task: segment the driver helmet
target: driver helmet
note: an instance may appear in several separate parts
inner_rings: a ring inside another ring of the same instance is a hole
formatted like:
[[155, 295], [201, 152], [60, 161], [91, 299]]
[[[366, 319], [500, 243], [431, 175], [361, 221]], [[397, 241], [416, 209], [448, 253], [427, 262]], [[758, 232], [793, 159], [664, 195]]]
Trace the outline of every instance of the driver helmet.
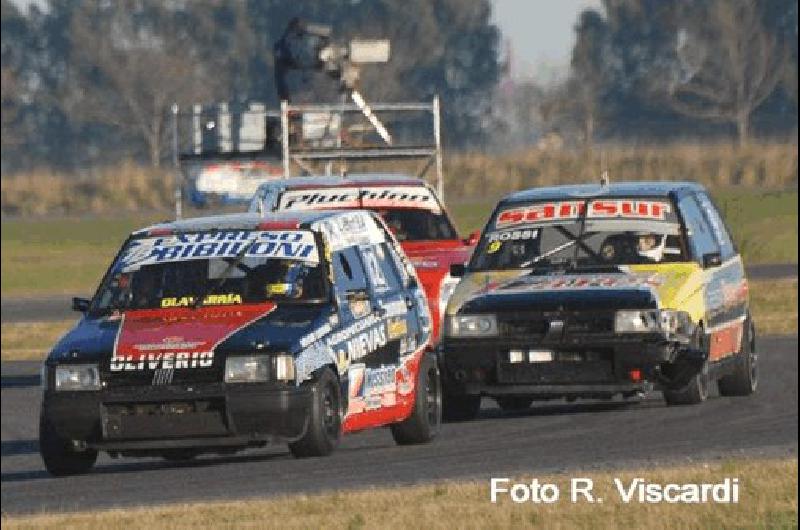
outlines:
[[637, 252], [639, 256], [653, 262], [660, 262], [663, 258], [666, 242], [666, 235], [649, 232], [637, 232], [636, 246]]
[[278, 272], [266, 286], [266, 293], [268, 297], [277, 296], [294, 299], [302, 297], [304, 279], [308, 272], [308, 270], [302, 262], [286, 260], [281, 260]]

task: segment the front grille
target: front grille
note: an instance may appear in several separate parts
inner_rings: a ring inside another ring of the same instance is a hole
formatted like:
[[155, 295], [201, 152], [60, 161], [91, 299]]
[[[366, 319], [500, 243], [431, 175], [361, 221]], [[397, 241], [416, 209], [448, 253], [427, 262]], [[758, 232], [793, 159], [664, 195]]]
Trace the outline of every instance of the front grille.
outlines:
[[516, 312], [498, 313], [498, 328], [501, 336], [510, 337], [518, 337], [536, 341], [536, 339], [544, 337], [550, 329], [551, 322], [558, 321], [563, 322], [565, 339], [572, 335], [599, 334], [614, 333], [614, 314], [609, 311], [599, 312], [595, 311], [547, 312], [527, 311], [529, 312]]
[[[220, 369], [216, 367], [209, 368], [165, 369], [149, 370], [151, 369], [114, 371], [106, 370], [101, 376], [104, 383], [110, 388], [141, 386], [176, 385], [187, 385], [220, 382], [223, 375]], [[171, 374], [165, 371], [171, 369]]]

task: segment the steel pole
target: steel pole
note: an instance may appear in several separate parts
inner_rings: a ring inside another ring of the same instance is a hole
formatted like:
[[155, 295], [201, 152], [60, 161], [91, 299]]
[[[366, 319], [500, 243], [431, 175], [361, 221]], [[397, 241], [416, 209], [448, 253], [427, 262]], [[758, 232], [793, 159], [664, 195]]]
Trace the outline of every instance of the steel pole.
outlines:
[[444, 201], [443, 172], [443, 167], [441, 141], [441, 127], [440, 104], [440, 100], [438, 94], [435, 94], [433, 100], [432, 108], [433, 116], [433, 121], [435, 148], [435, 152], [437, 180], [437, 191], [440, 201]]
[[281, 104], [281, 135], [283, 167], [284, 178], [290, 178], [290, 163], [289, 134], [289, 130], [288, 101], [282, 99]]
[[172, 130], [173, 136], [172, 140], [173, 160], [175, 171], [175, 189], [174, 193], [175, 203], [175, 214], [176, 220], [182, 219], [182, 172], [180, 166], [179, 150], [178, 131], [178, 117], [179, 107], [177, 103], [173, 103], [171, 107], [172, 115]]

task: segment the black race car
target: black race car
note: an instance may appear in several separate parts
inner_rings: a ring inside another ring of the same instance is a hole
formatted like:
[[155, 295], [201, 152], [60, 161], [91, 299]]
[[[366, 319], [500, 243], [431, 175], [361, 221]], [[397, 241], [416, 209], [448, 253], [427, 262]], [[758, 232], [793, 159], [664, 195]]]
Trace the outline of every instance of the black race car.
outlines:
[[44, 364], [39, 448], [47, 470], [57, 476], [89, 471], [101, 450], [115, 456], [159, 456], [180, 461], [205, 452], [225, 453], [285, 440], [296, 457], [326, 455], [335, 448], [341, 433], [389, 424], [398, 444], [427, 442], [437, 434], [440, 416], [439, 375], [430, 348], [432, 326], [427, 304], [414, 269], [380, 218], [364, 210], [260, 215], [254, 214], [201, 218], [149, 227], [129, 236], [92, 300], [74, 299], [74, 307], [85, 314], [78, 324], [55, 345]]
[[496, 208], [467, 267], [454, 267], [451, 275], [464, 275], [447, 307], [441, 354], [446, 418], [470, 418], [477, 413], [481, 396], [493, 397], [503, 409], [526, 408], [534, 399], [634, 397], [650, 382], [662, 390], [669, 404], [699, 403], [707, 398], [709, 384], [716, 380], [722, 395], [748, 395], [757, 386], [757, 356], [755, 352], [755, 329], [748, 309], [748, 288], [741, 259], [719, 214], [703, 187], [690, 183], [623, 183], [612, 185], [564, 186], [523, 191], [504, 198]]

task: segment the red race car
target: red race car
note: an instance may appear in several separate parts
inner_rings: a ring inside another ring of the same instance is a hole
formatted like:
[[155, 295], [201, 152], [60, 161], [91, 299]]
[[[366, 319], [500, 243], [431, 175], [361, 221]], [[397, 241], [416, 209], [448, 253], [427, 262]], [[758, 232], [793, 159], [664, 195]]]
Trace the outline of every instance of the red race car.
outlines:
[[438, 341], [441, 322], [447, 302], [459, 281], [448, 274], [452, 263], [466, 263], [480, 235], [477, 231], [464, 240], [459, 237], [445, 209], [432, 188], [423, 180], [404, 175], [386, 174], [365, 174], [340, 177], [299, 177], [267, 182], [259, 187], [250, 204], [250, 212], [296, 211], [324, 209], [364, 209], [378, 212], [391, 229], [414, 266], [421, 281], [428, 300], [433, 321], [434, 341]]

